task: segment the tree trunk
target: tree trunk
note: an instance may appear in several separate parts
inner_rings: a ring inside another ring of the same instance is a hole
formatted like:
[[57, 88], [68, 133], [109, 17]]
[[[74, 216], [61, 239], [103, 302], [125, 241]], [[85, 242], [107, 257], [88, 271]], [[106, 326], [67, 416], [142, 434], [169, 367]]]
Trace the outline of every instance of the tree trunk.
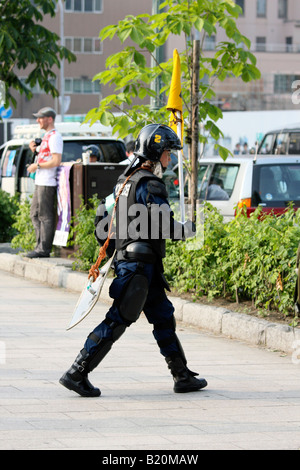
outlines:
[[198, 155], [199, 133], [199, 80], [200, 58], [200, 40], [194, 40], [193, 43], [192, 70], [192, 79], [191, 102], [191, 188], [191, 192], [190, 196], [191, 202], [192, 222], [196, 223], [196, 211], [198, 170]]

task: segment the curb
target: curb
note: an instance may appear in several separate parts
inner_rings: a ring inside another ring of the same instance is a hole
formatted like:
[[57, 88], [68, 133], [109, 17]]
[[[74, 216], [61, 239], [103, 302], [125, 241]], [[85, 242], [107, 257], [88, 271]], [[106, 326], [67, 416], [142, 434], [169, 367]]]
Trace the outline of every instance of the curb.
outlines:
[[[300, 342], [300, 329], [295, 329], [289, 326], [273, 323], [244, 314], [238, 314], [224, 308], [209, 306], [198, 303], [194, 303], [177, 297], [168, 296], [175, 309], [175, 318], [183, 324], [199, 328], [215, 335], [221, 335], [231, 339], [239, 340], [255, 346], [262, 347], [273, 350], [281, 351], [287, 354], [292, 354], [297, 347], [296, 343]], [[29, 259], [20, 255], [5, 253], [0, 253], [0, 269], [21, 277], [47, 284], [53, 287], [58, 287], [81, 293], [87, 281], [87, 274], [75, 272], [71, 269], [72, 261], [60, 258], [34, 259]], [[105, 282], [101, 295], [101, 300], [110, 304], [109, 289], [111, 280]]]

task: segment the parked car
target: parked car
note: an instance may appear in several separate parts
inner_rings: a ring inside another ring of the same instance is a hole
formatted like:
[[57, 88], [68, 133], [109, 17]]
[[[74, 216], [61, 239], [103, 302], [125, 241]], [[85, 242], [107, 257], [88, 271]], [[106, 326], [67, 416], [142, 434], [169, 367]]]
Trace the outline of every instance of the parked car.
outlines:
[[[94, 186], [94, 193], [99, 191], [99, 175], [101, 174], [100, 180], [105, 182], [102, 186], [104, 193], [107, 187], [111, 188], [117, 177], [125, 169], [118, 163], [126, 159], [126, 149], [123, 141], [112, 137], [109, 131], [100, 125], [89, 126], [76, 123], [57, 123], [56, 128], [62, 135], [64, 143], [62, 162], [74, 162], [80, 160], [85, 147], [94, 144], [98, 146], [100, 150], [101, 158], [100, 162], [93, 163], [95, 169], [94, 173], [98, 175], [96, 180], [90, 183]], [[0, 183], [1, 189], [12, 195], [19, 193], [24, 198], [33, 193], [34, 187], [34, 180], [27, 175], [26, 166], [32, 162], [33, 155], [29, 147], [29, 142], [34, 139], [42, 136], [39, 125], [16, 126], [13, 139], [7, 142], [0, 147]], [[106, 173], [104, 178], [103, 174], [104, 170]]]
[[274, 130], [266, 133], [258, 149], [258, 154], [285, 155], [300, 155], [300, 126], [298, 126]]
[[[261, 211], [268, 213], [272, 211], [278, 214], [282, 213], [292, 201], [295, 207], [300, 207], [300, 156], [250, 156], [240, 156], [228, 157], [225, 162], [219, 157], [208, 157], [201, 159], [199, 164], [198, 183], [198, 198], [199, 202], [208, 201], [220, 211], [226, 221], [233, 219], [236, 213], [236, 208], [246, 206], [248, 216], [259, 206], [263, 207]], [[177, 181], [173, 178], [173, 184], [178, 185]], [[177, 196], [173, 190], [173, 198]]]

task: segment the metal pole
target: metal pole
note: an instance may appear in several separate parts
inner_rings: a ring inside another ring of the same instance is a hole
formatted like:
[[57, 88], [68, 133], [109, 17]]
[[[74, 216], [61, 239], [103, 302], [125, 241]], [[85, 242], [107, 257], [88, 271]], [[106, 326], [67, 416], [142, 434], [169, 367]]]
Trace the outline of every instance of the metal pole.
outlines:
[[[61, 117], [61, 122], [65, 121], [64, 120], [64, 58], [62, 58], [60, 64], [60, 95], [61, 103], [60, 101]], [[62, 0], [59, 0], [60, 14], [60, 38], [61, 46], [64, 46], [64, 8]]]
[[192, 66], [193, 70], [192, 81], [192, 93], [191, 128], [191, 135], [192, 139], [191, 146], [191, 198], [192, 220], [195, 224], [196, 220], [196, 210], [197, 188], [198, 162], [198, 154], [199, 132], [199, 80], [200, 58], [200, 40], [193, 40], [193, 61]]
[[[151, 89], [155, 91], [155, 98], [151, 98], [151, 110], [156, 110], [161, 109], [162, 105], [160, 97], [160, 90], [161, 86], [160, 79], [158, 76], [157, 78], [155, 78], [151, 85]], [[153, 68], [159, 63], [163, 60], [163, 48], [162, 46], [160, 47], [155, 49], [155, 50], [152, 57], [151, 55], [151, 68]], [[162, 0], [152, 0], [152, 15], [155, 15], [159, 13], [159, 7], [161, 3]]]
[[[185, 209], [184, 188], [184, 184], [183, 163], [183, 159], [182, 150], [178, 150], [177, 154], [178, 160], [178, 168], [179, 186], [179, 190], [180, 210], [181, 222], [184, 223], [185, 221]], [[182, 123], [179, 121], [177, 125], [177, 134], [181, 141], [182, 127]], [[178, 119], [182, 118], [179, 111], [177, 111], [176, 114]]]

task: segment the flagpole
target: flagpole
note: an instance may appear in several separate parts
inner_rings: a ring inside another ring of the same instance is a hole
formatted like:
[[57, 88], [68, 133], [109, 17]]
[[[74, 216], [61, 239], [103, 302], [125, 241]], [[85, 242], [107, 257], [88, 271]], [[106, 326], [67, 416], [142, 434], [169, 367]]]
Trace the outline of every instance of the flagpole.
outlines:
[[[178, 149], [178, 170], [179, 188], [180, 210], [181, 222], [184, 223], [185, 221], [185, 214], [184, 193], [184, 185], [183, 164], [183, 158], [182, 151]], [[177, 134], [180, 139], [181, 139], [182, 132], [182, 128], [181, 115], [180, 111], [176, 111], [176, 117], [178, 118], [177, 125]]]
[[[181, 73], [180, 58], [177, 49], [174, 49], [173, 54], [173, 70], [169, 97], [167, 105], [167, 109], [171, 111], [170, 122], [170, 126], [176, 133], [182, 145], [183, 141], [183, 110], [181, 92]], [[179, 188], [180, 212], [181, 222], [185, 223], [184, 188], [183, 163], [183, 155], [180, 149], [177, 154], [178, 158], [178, 172]]]

